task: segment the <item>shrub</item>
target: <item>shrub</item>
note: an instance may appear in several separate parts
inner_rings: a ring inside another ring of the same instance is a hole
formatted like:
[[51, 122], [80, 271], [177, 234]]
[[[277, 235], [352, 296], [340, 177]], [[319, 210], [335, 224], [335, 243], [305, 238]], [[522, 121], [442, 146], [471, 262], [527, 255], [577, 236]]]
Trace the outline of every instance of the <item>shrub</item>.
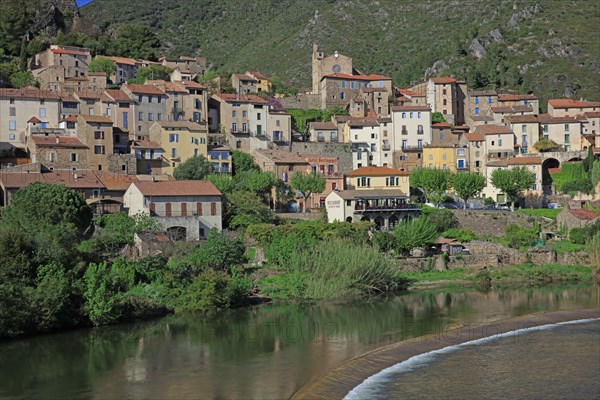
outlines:
[[246, 236], [255, 240], [262, 246], [264, 246], [270, 243], [275, 225], [271, 224], [266, 224], [257, 224], [249, 225], [246, 230], [245, 233]]
[[436, 239], [437, 235], [435, 225], [431, 223], [427, 217], [421, 217], [413, 220], [402, 220], [394, 230], [394, 235], [396, 239], [396, 247], [398, 251], [406, 255], [413, 249], [418, 247], [422, 247], [432, 243]]
[[389, 232], [378, 232], [373, 235], [371, 240], [373, 244], [379, 251], [384, 252], [388, 252], [395, 247], [395, 239], [393, 234]]
[[516, 248], [523, 248], [532, 246], [538, 238], [538, 227], [533, 227], [529, 228], [520, 226], [515, 224], [509, 224], [506, 229], [506, 237], [509, 247]]
[[569, 237], [572, 242], [578, 244], [585, 244], [587, 240], [595, 235], [600, 232], [600, 220], [598, 220], [594, 223], [586, 226], [582, 228], [574, 228], [570, 230]]
[[484, 205], [488, 206], [491, 205], [495, 204], [495, 201], [490, 197], [486, 197], [484, 200]]
[[469, 242], [475, 239], [476, 237], [475, 233], [472, 230], [464, 228], [452, 228], [442, 233], [442, 236], [446, 238], [452, 238], [457, 240], [460, 242]]
[[437, 232], [441, 233], [449, 229], [457, 227], [458, 221], [456, 217], [452, 211], [447, 209], [423, 208], [423, 216], [427, 217], [432, 224], [434, 225]]

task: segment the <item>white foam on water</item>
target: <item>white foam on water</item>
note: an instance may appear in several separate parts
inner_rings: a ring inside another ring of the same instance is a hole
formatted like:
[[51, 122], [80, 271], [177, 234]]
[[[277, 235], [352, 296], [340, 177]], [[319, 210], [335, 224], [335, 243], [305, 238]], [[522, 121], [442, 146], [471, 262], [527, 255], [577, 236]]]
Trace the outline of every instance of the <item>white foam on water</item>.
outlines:
[[489, 336], [438, 349], [411, 357], [406, 360], [385, 369], [371, 376], [355, 387], [344, 397], [344, 400], [375, 399], [381, 396], [381, 391], [397, 374], [404, 373], [426, 366], [435, 360], [438, 355], [450, 353], [465, 347], [480, 345], [502, 338], [522, 333], [551, 329], [559, 326], [580, 324], [598, 321], [600, 321], [600, 318], [591, 318], [543, 325], [519, 329]]

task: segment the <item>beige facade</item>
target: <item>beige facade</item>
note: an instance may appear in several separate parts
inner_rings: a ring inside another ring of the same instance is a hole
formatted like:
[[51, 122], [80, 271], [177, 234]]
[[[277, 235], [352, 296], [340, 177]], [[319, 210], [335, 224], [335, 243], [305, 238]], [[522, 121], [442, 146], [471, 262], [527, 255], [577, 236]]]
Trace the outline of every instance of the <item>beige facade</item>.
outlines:
[[207, 150], [208, 154], [208, 158], [211, 164], [213, 172], [218, 173], [232, 173], [232, 164], [231, 149], [225, 146], [215, 145], [209, 145]]
[[498, 106], [502, 107], [525, 106], [532, 108], [534, 114], [539, 114], [539, 101], [535, 95], [531, 94], [498, 94]]
[[47, 128], [57, 128], [59, 121], [59, 112], [61, 101], [58, 95], [55, 93], [35, 88], [24, 88], [20, 89], [0, 89], [0, 152], [12, 151], [14, 155], [14, 148], [25, 149], [27, 146], [26, 132], [28, 121], [33, 118], [39, 121], [40, 127]]
[[257, 92], [257, 88], [258, 80], [251, 76], [244, 74], [233, 74], [231, 77], [231, 83], [233, 88], [236, 93], [241, 94], [249, 94]]
[[[373, 74], [367, 76], [363, 75], [350, 75], [339, 73], [322, 76], [319, 94], [321, 101], [321, 108], [324, 109], [334, 107], [340, 107], [344, 108], [350, 104], [352, 99], [359, 98], [363, 98], [360, 94], [362, 88], [371, 89], [384, 89], [388, 93], [392, 93], [392, 82], [391, 78], [381, 75]], [[386, 107], [380, 103], [379, 104], [375, 97], [375, 102], [380, 105], [373, 111], [374, 115], [379, 108], [384, 112]], [[387, 96], [381, 94], [381, 102], [387, 102]]]
[[178, 69], [181, 73], [185, 74], [189, 74], [191, 80], [197, 76], [201, 75], [205, 73], [207, 68], [206, 63], [206, 57], [197, 57], [181, 56], [178, 58], [168, 58], [164, 57], [158, 60], [164, 66], [174, 69]]
[[427, 106], [394, 106], [391, 110], [391, 114], [393, 126], [393, 138], [392, 142], [394, 151], [399, 151], [405, 149], [419, 149], [426, 145], [431, 144], [432, 139], [431, 118], [431, 109]]
[[548, 114], [553, 117], [573, 117], [588, 112], [600, 112], [600, 102], [579, 101], [568, 99], [550, 99], [548, 102]]
[[256, 80], [256, 88], [257, 92], [272, 92], [273, 88], [272, 87], [272, 83], [270, 79], [258, 71], [248, 71], [244, 74], [251, 77]]
[[320, 94], [321, 88], [321, 81], [324, 75], [339, 73], [349, 75], [353, 74], [352, 58], [338, 53], [337, 50], [334, 54], [326, 56], [324, 52], [320, 50], [317, 44], [313, 42], [312, 53], [312, 88], [313, 94]]
[[469, 171], [482, 174], [485, 172], [485, 168], [487, 161], [487, 152], [485, 146], [485, 138], [482, 134], [472, 133], [467, 133], [463, 135], [468, 142], [469, 162]]
[[122, 131], [127, 133], [129, 141], [135, 139], [131, 134], [133, 130], [133, 112], [135, 101], [122, 90], [108, 89], [103, 92], [101, 99], [101, 111], [103, 115], [112, 119], [113, 123], [113, 127], [118, 128]]
[[476, 128], [475, 133], [483, 135], [485, 138], [485, 148], [487, 152], [488, 159], [495, 158], [504, 158], [511, 157], [515, 151], [515, 136], [510, 127], [503, 125], [483, 125]]
[[386, 167], [369, 166], [356, 169], [346, 175], [346, 189], [366, 191], [370, 190], [389, 189], [398, 190], [403, 195], [408, 196], [410, 193], [409, 179], [410, 173]]
[[191, 81], [184, 81], [186, 82], [181, 82], [188, 93], [182, 106], [184, 113], [185, 119], [193, 122], [202, 123], [208, 123], [208, 92], [206, 87], [195, 82]]
[[314, 142], [331, 142], [335, 143], [340, 141], [337, 124], [330, 122], [309, 122], [309, 141]]
[[538, 153], [534, 146], [540, 140], [540, 132], [538, 119], [536, 115], [530, 115], [518, 115], [507, 117], [506, 121], [515, 135], [519, 151], [523, 154], [530, 153]]
[[542, 194], [542, 159], [539, 157], [515, 157], [510, 159], [489, 161], [488, 162], [485, 169], [486, 185], [481, 193], [486, 197], [490, 197], [498, 203], [506, 203], [508, 200], [505, 194], [491, 184], [491, 179], [493, 172], [497, 169], [511, 169], [517, 167], [524, 167], [529, 171], [535, 173], [536, 180], [534, 186], [525, 192], [525, 207], [540, 207]]
[[126, 82], [130, 79], [134, 79], [137, 69], [137, 64], [135, 60], [130, 58], [124, 57], [116, 57], [107, 57], [115, 63], [115, 72], [108, 77], [112, 84], [122, 84]]
[[124, 194], [124, 205], [128, 210], [130, 217], [139, 213], [148, 214], [157, 221], [167, 233], [178, 235], [180, 239], [191, 240], [205, 239], [211, 229], [216, 228], [219, 232], [222, 228], [222, 195], [209, 181], [163, 181], [159, 182], [133, 182]]
[[552, 117], [547, 114], [538, 115], [538, 119], [540, 126], [540, 137], [546, 139], [552, 140], [560, 146], [562, 150], [567, 152], [572, 151], [578, 151], [582, 150], [589, 145], [589, 142], [583, 138], [583, 127], [584, 117]]
[[465, 109], [467, 106], [467, 90], [465, 82], [460, 82], [453, 78], [443, 77], [441, 78], [430, 78], [428, 81], [409, 88], [409, 91], [425, 96], [432, 113], [439, 112], [443, 114], [446, 121], [456, 125], [464, 124], [465, 118]]
[[112, 119], [104, 116], [88, 115], [83, 114], [78, 116], [76, 126], [77, 138], [88, 147], [88, 161], [92, 169], [100, 171], [108, 171], [109, 167], [108, 156], [113, 153], [113, 124]]
[[172, 175], [175, 168], [183, 162], [193, 157], [201, 156], [207, 159], [207, 135], [208, 133], [206, 125], [202, 125], [197, 123], [186, 121], [164, 121], [160, 122], [155, 122], [150, 129], [150, 141], [159, 143], [164, 151], [164, 156], [162, 162], [161, 169], [162, 173]]

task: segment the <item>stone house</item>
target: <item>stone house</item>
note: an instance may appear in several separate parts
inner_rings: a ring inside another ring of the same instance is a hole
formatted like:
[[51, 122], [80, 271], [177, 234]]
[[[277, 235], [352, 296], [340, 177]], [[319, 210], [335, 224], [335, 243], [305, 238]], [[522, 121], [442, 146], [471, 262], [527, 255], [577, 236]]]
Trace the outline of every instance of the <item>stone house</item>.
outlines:
[[565, 228], [569, 231], [574, 228], [582, 228], [597, 221], [600, 216], [594, 212], [590, 210], [586, 209], [574, 209], [564, 208], [557, 216], [556, 221], [559, 228]]
[[534, 114], [539, 114], [539, 100], [535, 95], [531, 94], [498, 94], [498, 106], [528, 106], [532, 108]]
[[579, 100], [580, 101], [569, 99], [550, 99], [548, 102], [548, 114], [553, 117], [573, 117], [588, 112], [596, 112], [600, 111], [600, 102], [594, 102]]
[[149, 136], [149, 127], [156, 121], [160, 121], [167, 120], [167, 101], [168, 97], [166, 93], [159, 88], [153, 85], [131, 84], [127, 83], [122, 86], [123, 91], [128, 96], [133, 98], [135, 102], [133, 106], [132, 126], [129, 128], [132, 135], [135, 140], [148, 140]]
[[29, 137], [29, 141], [28, 148], [32, 163], [40, 162], [46, 168], [50, 170], [73, 170], [90, 169], [90, 165], [88, 162], [88, 155], [89, 147], [83, 143], [76, 137], [62, 136], [54, 134], [45, 135], [35, 134]]
[[465, 121], [469, 126], [473, 126], [472, 116], [492, 116], [492, 107], [498, 106], [498, 95], [496, 91], [492, 90], [481, 90], [477, 91], [468, 91], [467, 108], [465, 111]]
[[251, 77], [256, 80], [256, 92], [272, 92], [273, 88], [272, 87], [272, 83], [270, 79], [258, 71], [248, 71], [244, 74]]
[[183, 81], [181, 83], [188, 93], [185, 97], [182, 106], [184, 113], [185, 119], [197, 123], [208, 123], [208, 92], [206, 87], [193, 81]]
[[129, 80], [134, 78], [137, 70], [137, 65], [136, 60], [130, 58], [124, 57], [119, 57], [114, 56], [110, 57], [107, 57], [115, 63], [115, 72], [108, 77], [108, 78], [112, 84], [122, 84]]
[[336, 51], [330, 55], [325, 55], [323, 51], [319, 48], [317, 44], [313, 42], [312, 51], [312, 93], [316, 95], [320, 95], [321, 87], [321, 82], [324, 75], [339, 73], [349, 75], [353, 74], [352, 58], [341, 54]]
[[213, 172], [218, 173], [232, 173], [232, 164], [231, 149], [228, 147], [220, 145], [209, 145], [207, 148], [208, 156]]
[[491, 178], [495, 169], [511, 169], [517, 167], [524, 167], [529, 171], [535, 173], [535, 181], [534, 186], [525, 192], [525, 199], [524, 203], [525, 207], [530, 207], [539, 208], [542, 204], [542, 161], [541, 157], [533, 156], [524, 156], [505, 159], [492, 160], [487, 162], [485, 170], [486, 185], [482, 191], [483, 197], [490, 197], [498, 203], [506, 203], [508, 200], [505, 194], [491, 184]]
[[112, 119], [114, 128], [119, 130], [127, 134], [127, 140], [133, 140], [134, 136], [132, 135], [133, 129], [133, 112], [135, 101], [122, 90], [108, 89], [102, 93], [101, 102], [102, 115]]
[[63, 92], [65, 80], [76, 78], [82, 78], [87, 81], [88, 70], [88, 66], [91, 61], [91, 54], [89, 49], [71, 46], [51, 45], [48, 49], [35, 55], [30, 65], [30, 70], [33, 75], [40, 83], [41, 87], [47, 90], [53, 90], [56, 92]]
[[515, 135], [509, 126], [503, 125], [480, 125], [475, 129], [475, 133], [483, 135], [485, 139], [485, 147], [488, 159], [497, 158], [503, 158], [512, 157], [515, 153], [515, 149], [519, 149], [515, 142]]
[[244, 74], [232, 74], [231, 78], [231, 82], [232, 86], [237, 94], [248, 94], [257, 92], [257, 88], [258, 80], [252, 76]]
[[334, 143], [339, 141], [338, 128], [336, 124], [332, 122], [309, 122], [309, 141], [314, 142], [334, 142]]
[[222, 226], [222, 195], [210, 181], [161, 181], [159, 182], [133, 182], [126, 191], [124, 197], [124, 204], [130, 216], [140, 213], [148, 214], [155, 219], [168, 234], [181, 240], [198, 240], [206, 238], [210, 230], [214, 228], [221, 232]]
[[422, 149], [424, 145], [431, 144], [432, 137], [431, 118], [431, 109], [427, 106], [393, 106], [391, 109], [391, 115], [393, 127], [393, 138], [392, 142], [394, 151], [398, 151], [412, 149]]
[[[200, 75], [202, 75], [207, 71], [206, 61], [206, 57], [197, 57], [181, 56], [178, 58], [169, 58], [163, 57], [158, 60], [164, 66], [170, 68], [179, 70], [181, 74], [188, 75], [190, 81]], [[182, 78], [177, 80], [183, 80]]]
[[540, 139], [540, 127], [537, 115], [529, 114], [524, 115], [511, 115], [506, 118], [506, 123], [509, 125], [516, 137], [517, 143], [520, 147], [519, 148], [521, 154], [534, 153], [538, 152], [534, 146]]
[[465, 123], [465, 109], [467, 106], [467, 90], [466, 83], [457, 81], [456, 79], [448, 77], [438, 77], [436, 78], [431, 78], [425, 82], [409, 88], [410, 91], [426, 96], [427, 105], [431, 108], [432, 113], [438, 112], [442, 113], [447, 122], [458, 125]]

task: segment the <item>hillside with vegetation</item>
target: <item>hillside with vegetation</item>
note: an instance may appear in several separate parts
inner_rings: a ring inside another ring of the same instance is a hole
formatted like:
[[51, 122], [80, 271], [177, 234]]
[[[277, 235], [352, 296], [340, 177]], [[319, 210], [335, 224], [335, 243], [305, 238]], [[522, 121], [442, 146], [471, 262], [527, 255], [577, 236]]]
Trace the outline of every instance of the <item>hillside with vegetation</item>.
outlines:
[[563, 1], [507, 0], [494, 2], [476, 1], [436, 1], [424, 3], [402, 0], [303, 0], [253, 0], [241, 2], [232, 0], [200, 0], [191, 2], [182, 0], [148, 2], [111, 0], [96, 0], [81, 9], [81, 13], [109, 31], [125, 23], [141, 23], [151, 28], [160, 39], [165, 53], [173, 55], [186, 54], [207, 56], [217, 69], [224, 72], [243, 71], [250, 67], [304, 85], [310, 82], [310, 59], [312, 42], [317, 42], [328, 54], [336, 50], [353, 57], [356, 68], [362, 71], [391, 75], [397, 85], [408, 85], [431, 75], [452, 75], [467, 82], [475, 88], [514, 89], [523, 92], [533, 91], [546, 98], [565, 96], [596, 98], [599, 91], [600, 55], [600, 4], [593, 1]]

